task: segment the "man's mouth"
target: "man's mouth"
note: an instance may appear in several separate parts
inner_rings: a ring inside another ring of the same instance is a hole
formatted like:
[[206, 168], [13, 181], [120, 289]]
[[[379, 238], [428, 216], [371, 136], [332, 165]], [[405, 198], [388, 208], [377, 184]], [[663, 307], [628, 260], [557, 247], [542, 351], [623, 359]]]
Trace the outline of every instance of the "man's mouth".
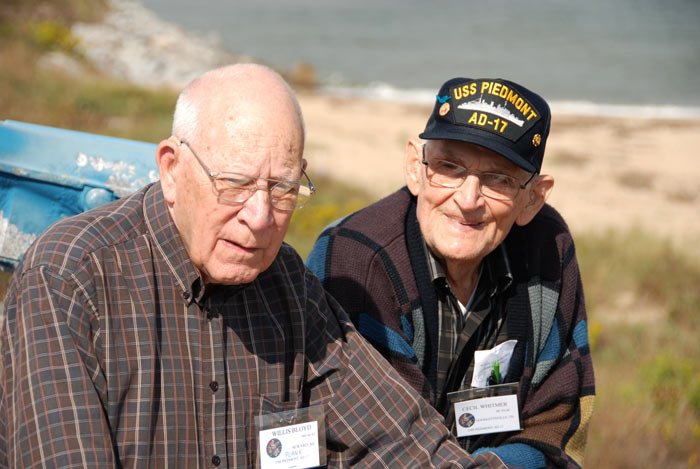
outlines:
[[480, 228], [485, 225], [485, 221], [480, 219], [479, 220], [471, 219], [465, 219], [460, 217], [450, 216], [448, 215], [447, 217], [451, 222], [463, 227], [476, 228]]
[[258, 249], [259, 248], [253, 247], [247, 247], [226, 239], [221, 239], [221, 240], [227, 247], [231, 248], [251, 254], [255, 253]]

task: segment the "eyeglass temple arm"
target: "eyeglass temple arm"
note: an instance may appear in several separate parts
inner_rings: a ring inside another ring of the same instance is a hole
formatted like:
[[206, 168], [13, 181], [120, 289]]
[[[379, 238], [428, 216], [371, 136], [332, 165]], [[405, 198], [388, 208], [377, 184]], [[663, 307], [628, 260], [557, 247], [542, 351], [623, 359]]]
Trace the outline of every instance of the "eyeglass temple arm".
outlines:
[[309, 184], [309, 188], [312, 194], [316, 192], [315, 186], [314, 185], [310, 178], [304, 169], [305, 168], [302, 168], [302, 172], [303, 174], [306, 178]]
[[520, 185], [520, 189], [525, 189], [528, 184], [533, 180], [535, 176], [539, 174], [536, 170], [535, 172], [532, 173], [526, 182]]

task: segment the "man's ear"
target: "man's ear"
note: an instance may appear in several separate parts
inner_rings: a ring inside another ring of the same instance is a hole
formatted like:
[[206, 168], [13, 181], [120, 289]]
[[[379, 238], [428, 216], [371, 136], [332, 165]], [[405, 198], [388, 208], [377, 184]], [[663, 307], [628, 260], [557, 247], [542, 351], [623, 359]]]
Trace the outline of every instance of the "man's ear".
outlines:
[[552, 176], [548, 175], [537, 175], [530, 184], [530, 188], [527, 191], [526, 195], [528, 198], [526, 204], [521, 210], [516, 218], [515, 223], [520, 226], [528, 224], [536, 215], [543, 206], [548, 198], [553, 188], [554, 180]]
[[174, 136], [160, 142], [156, 150], [156, 163], [159, 169], [159, 176], [165, 200], [171, 204], [175, 202], [176, 180], [176, 172], [178, 165], [181, 146]]
[[417, 139], [411, 139], [407, 144], [405, 150], [404, 166], [405, 176], [405, 181], [408, 188], [413, 195], [417, 196], [419, 191], [422, 179], [421, 175], [422, 167], [422, 149], [423, 143]]

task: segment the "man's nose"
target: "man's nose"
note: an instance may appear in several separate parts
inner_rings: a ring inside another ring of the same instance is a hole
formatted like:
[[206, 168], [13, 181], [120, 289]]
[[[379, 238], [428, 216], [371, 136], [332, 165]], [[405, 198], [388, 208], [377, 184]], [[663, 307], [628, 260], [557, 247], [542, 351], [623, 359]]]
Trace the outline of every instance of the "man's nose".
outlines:
[[468, 174], [465, 179], [462, 185], [458, 188], [456, 190], [454, 198], [457, 203], [463, 210], [467, 210], [477, 208], [483, 203], [483, 197], [480, 190], [480, 180], [478, 176], [474, 174]]
[[239, 217], [242, 217], [243, 221], [253, 230], [261, 230], [269, 228], [274, 223], [273, 208], [271, 204], [270, 193], [266, 188], [258, 187], [248, 200], [244, 202], [242, 210], [239, 213]]

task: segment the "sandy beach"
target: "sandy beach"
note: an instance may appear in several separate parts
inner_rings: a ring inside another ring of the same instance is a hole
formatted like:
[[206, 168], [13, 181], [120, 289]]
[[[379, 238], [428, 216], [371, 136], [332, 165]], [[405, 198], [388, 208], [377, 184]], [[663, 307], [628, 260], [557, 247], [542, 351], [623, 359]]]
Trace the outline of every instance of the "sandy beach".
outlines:
[[[665, 238], [700, 258], [700, 118], [595, 117], [554, 112], [542, 173], [552, 174], [556, 182], [549, 202], [562, 213], [575, 234], [589, 232], [600, 233], [610, 229], [623, 231], [636, 227]], [[407, 139], [422, 131], [430, 111], [430, 107], [381, 100], [334, 97], [302, 92], [299, 96], [306, 121], [308, 140], [306, 154], [311, 171], [358, 184], [378, 198], [388, 194], [403, 184], [403, 152]]]

